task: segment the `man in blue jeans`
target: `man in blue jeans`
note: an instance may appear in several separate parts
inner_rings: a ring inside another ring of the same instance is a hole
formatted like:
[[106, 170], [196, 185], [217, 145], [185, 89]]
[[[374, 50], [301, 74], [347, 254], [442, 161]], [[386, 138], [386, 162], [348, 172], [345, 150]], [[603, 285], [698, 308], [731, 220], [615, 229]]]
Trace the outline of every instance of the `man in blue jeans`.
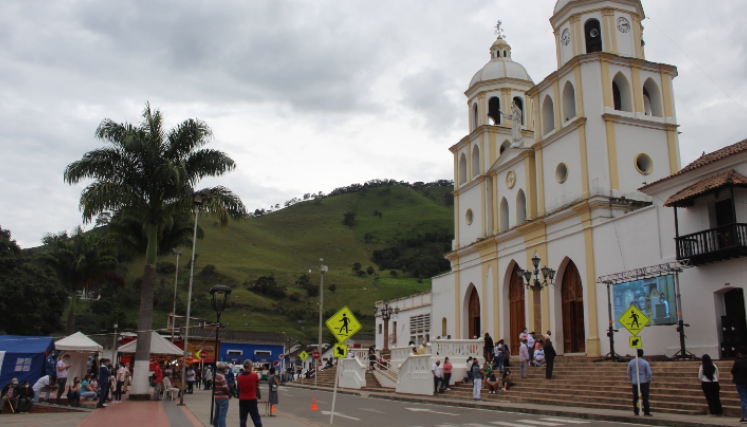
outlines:
[[747, 423], [747, 347], [741, 347], [738, 352], [738, 357], [735, 361], [731, 371], [733, 377], [733, 381], [735, 385], [740, 398], [741, 405], [742, 417], [739, 422], [742, 423]]

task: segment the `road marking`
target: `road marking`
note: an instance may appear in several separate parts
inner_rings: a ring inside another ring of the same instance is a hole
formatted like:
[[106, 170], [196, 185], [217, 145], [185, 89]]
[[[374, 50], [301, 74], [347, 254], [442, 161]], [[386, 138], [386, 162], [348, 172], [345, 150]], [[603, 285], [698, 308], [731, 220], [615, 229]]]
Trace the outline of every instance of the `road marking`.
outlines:
[[[344, 418], [356, 421], [361, 421], [361, 419], [345, 415], [338, 412], [335, 412], [334, 415], [338, 417]], [[330, 415], [333, 414], [329, 411], [322, 411], [322, 414], [326, 415]]]
[[535, 425], [542, 426], [548, 426], [552, 427], [555, 426], [562, 426], [563, 424], [556, 423], [550, 422], [534, 421], [532, 420], [520, 419], [519, 422], [522, 422]]
[[573, 420], [569, 419], [549, 418], [541, 418], [541, 420], [548, 421], [552, 421], [565, 423], [576, 424], [589, 424], [591, 423], [587, 421]]
[[509, 427], [533, 427], [530, 425], [516, 423], [512, 423], [496, 421], [495, 422], [491, 422], [491, 424], [494, 424]]
[[382, 413], [383, 414], [387, 412], [381, 411], [380, 411], [373, 409], [363, 408], [359, 408], [362, 410], [372, 412], [378, 413]]
[[458, 414], [442, 412], [435, 411], [430, 409], [422, 408], [404, 408], [406, 409], [415, 412], [425, 412], [442, 415], [456, 416], [460, 416]]

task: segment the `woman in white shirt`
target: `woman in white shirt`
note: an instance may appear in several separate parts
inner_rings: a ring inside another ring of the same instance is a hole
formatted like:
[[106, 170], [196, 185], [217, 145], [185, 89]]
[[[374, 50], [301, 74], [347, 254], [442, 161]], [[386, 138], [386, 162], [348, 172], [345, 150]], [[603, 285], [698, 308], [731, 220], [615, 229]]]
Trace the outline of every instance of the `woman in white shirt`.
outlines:
[[699, 369], [698, 378], [701, 383], [701, 387], [703, 391], [709, 407], [710, 416], [720, 416], [723, 414], [721, 401], [720, 400], [720, 388], [718, 380], [719, 376], [719, 372], [717, 366], [712, 361], [711, 357], [707, 354], [702, 356], [702, 363]]

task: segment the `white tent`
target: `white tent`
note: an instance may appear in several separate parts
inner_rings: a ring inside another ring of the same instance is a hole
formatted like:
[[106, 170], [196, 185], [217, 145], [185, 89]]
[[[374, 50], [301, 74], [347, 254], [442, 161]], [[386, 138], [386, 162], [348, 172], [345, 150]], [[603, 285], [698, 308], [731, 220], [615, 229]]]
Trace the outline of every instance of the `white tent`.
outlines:
[[[184, 354], [183, 350], [164, 338], [156, 332], [151, 332], [150, 356], [181, 356]], [[137, 344], [137, 339], [120, 347], [117, 351], [121, 354], [133, 354], [136, 352]]]
[[103, 347], [79, 331], [74, 334], [60, 340], [55, 343], [55, 348], [65, 354], [70, 354], [70, 359], [71, 367], [68, 371], [68, 380], [71, 384], [76, 375], [82, 377], [86, 371], [86, 365], [88, 356], [97, 353], [103, 352]]

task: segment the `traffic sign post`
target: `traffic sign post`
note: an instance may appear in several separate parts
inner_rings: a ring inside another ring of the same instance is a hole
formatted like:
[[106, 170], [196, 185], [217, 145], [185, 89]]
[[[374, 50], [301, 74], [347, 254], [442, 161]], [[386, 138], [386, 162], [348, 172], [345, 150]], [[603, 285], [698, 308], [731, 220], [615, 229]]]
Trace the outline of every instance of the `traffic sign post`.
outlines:
[[[618, 320], [618, 322], [633, 335], [630, 340], [631, 347], [636, 349], [635, 355], [638, 396], [637, 406], [639, 415], [642, 415], [642, 396], [640, 382], [640, 371], [638, 349], [642, 349], [642, 342], [641, 338], [637, 336], [650, 321], [648, 317], [643, 314], [643, 312], [635, 306], [631, 305]], [[634, 344], [639, 346], [635, 348]]]
[[299, 357], [302, 361], [303, 363], [309, 356], [309, 354], [305, 351], [301, 351], [303, 352], [299, 353]]
[[[335, 358], [346, 358], [348, 349], [344, 342], [357, 333], [363, 327], [358, 320], [347, 306], [345, 306], [326, 321], [326, 325], [338, 341], [339, 343], [335, 345], [333, 354]], [[336, 372], [335, 384], [334, 388], [332, 406], [330, 416], [330, 426], [333, 425], [337, 391], [342, 365], [345, 361], [338, 361]]]
[[312, 354], [312, 358], [315, 360], [319, 360], [321, 357], [321, 353], [318, 351], [314, 351]]
[[348, 346], [344, 344], [336, 343], [334, 346], [334, 357], [337, 358], [347, 358], [348, 352]]

